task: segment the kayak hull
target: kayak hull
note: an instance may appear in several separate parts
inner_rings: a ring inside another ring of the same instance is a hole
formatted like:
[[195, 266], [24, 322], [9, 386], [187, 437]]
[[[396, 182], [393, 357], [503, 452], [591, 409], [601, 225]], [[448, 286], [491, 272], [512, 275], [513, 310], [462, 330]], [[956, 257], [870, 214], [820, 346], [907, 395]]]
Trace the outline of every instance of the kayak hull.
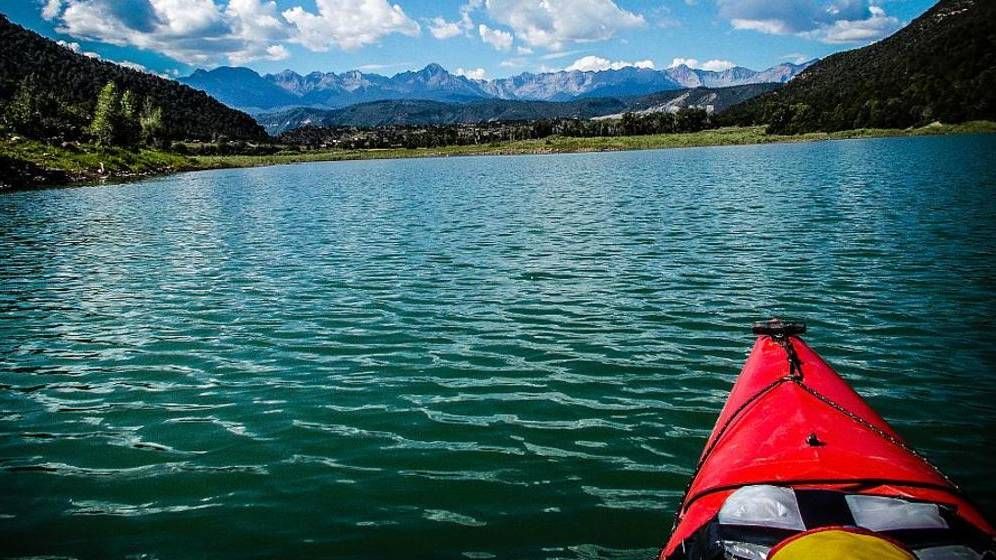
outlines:
[[715, 518], [726, 499], [739, 488], [755, 485], [771, 485], [796, 489], [827, 490], [930, 502], [947, 506], [978, 531], [993, 536], [993, 528], [943, 473], [914, 451], [815, 351], [795, 336], [759, 336], [716, 423], [679, 510], [671, 537], [661, 553], [661, 560], [671, 559], [680, 545]]

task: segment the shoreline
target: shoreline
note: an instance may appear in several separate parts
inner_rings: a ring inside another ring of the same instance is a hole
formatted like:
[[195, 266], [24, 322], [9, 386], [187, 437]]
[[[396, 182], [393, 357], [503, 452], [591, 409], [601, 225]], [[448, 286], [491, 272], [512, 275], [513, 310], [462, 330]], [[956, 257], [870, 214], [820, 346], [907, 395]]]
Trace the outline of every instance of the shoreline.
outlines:
[[762, 127], [728, 127], [697, 132], [639, 136], [593, 137], [572, 137], [552, 136], [544, 139], [515, 141], [496, 144], [452, 146], [410, 149], [326, 150], [282, 152], [270, 155], [187, 156], [156, 150], [131, 151], [120, 148], [101, 149], [91, 146], [69, 149], [28, 140], [0, 139], [0, 172], [11, 177], [0, 177], [0, 193], [50, 188], [123, 183], [182, 172], [271, 166], [301, 163], [413, 158], [558, 154], [722, 146], [737, 146], [856, 139], [990, 133], [996, 133], [996, 121], [973, 121], [954, 125], [934, 124], [914, 129], [860, 129], [829, 133], [809, 133], [797, 135], [767, 135]]

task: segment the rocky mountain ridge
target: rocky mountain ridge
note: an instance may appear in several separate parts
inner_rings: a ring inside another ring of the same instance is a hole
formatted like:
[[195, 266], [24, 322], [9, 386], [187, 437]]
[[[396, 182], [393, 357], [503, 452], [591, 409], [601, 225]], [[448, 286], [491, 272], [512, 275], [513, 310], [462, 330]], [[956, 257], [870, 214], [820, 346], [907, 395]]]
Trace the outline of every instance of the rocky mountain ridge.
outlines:
[[403, 72], [390, 77], [355, 70], [338, 74], [330, 72], [314, 72], [304, 75], [288, 70], [275, 74], [261, 75], [248, 68], [219, 67], [213, 70], [198, 70], [180, 82], [206, 92], [230, 106], [256, 113], [270, 112], [297, 107], [336, 109], [359, 103], [388, 100], [412, 99], [459, 103], [491, 99], [530, 101], [572, 101], [585, 98], [645, 95], [662, 91], [701, 87], [725, 87], [763, 83], [787, 83], [812, 63], [800, 64], [785, 63], [760, 71], [737, 66], [720, 72], [692, 68], [683, 65], [661, 70], [631, 67], [600, 71], [563, 71], [537, 74], [529, 73], [493, 80], [475, 80], [451, 73], [438, 64], [431, 64], [420, 70]]

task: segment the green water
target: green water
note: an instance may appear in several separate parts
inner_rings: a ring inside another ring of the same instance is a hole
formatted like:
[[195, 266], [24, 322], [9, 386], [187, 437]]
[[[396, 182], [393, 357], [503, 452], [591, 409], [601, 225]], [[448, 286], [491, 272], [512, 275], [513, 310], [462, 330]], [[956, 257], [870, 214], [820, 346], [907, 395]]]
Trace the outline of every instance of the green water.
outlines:
[[964, 486], [990, 515], [996, 510], [996, 348], [993, 335], [996, 310], [996, 136], [966, 136], [598, 154], [335, 163], [187, 174], [121, 186], [9, 193], [0, 202], [0, 555], [90, 558], [432, 558], [649, 557], [664, 541], [679, 494], [750, 345], [749, 322], [776, 314], [804, 318], [811, 326], [807, 339], [904, 435]]

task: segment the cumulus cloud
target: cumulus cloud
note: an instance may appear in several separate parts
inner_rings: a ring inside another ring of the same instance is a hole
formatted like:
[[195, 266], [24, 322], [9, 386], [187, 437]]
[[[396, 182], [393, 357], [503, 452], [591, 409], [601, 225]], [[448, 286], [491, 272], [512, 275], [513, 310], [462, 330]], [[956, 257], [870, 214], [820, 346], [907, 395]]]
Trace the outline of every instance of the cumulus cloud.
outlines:
[[285, 43], [297, 42], [313, 50], [327, 50], [333, 46], [350, 49], [372, 43], [391, 33], [419, 34], [419, 25], [404, 14], [400, 6], [389, 4], [387, 0], [316, 0], [317, 13], [308, 12], [299, 6], [280, 12], [274, 0], [47, 0], [42, 8], [42, 16], [57, 23], [57, 31], [79, 38], [155, 51], [187, 64], [206, 65], [225, 63], [241, 64], [255, 60], [283, 60], [291, 55]]
[[59, 14], [62, 7], [62, 0], [47, 0], [42, 9], [42, 17], [46, 20], [54, 20]]
[[829, 43], [857, 43], [877, 40], [897, 30], [901, 25], [898, 19], [887, 15], [881, 7], [871, 4], [871, 0], [717, 0], [720, 15], [729, 20], [732, 27], [739, 30], [749, 30], [769, 34], [792, 34]]
[[870, 5], [869, 10], [871, 14], [869, 18], [861, 20], [836, 20], [832, 25], [815, 30], [805, 35], [826, 43], [838, 44], [845, 43], [865, 43], [875, 41], [891, 34], [901, 27], [901, 23], [897, 18], [887, 15], [882, 8]]
[[442, 17], [435, 17], [430, 20], [429, 30], [432, 35], [437, 39], [443, 40], [455, 37], [463, 34], [465, 35], [474, 29], [474, 25], [471, 13], [482, 5], [483, 0], [470, 0], [460, 8], [460, 18], [456, 21], [449, 21]]
[[313, 14], [298, 6], [282, 12], [283, 17], [296, 27], [297, 32], [291, 39], [314, 51], [324, 51], [334, 46], [347, 50], [353, 50], [369, 44], [375, 43], [383, 37], [395, 33], [417, 37], [420, 31], [420, 25], [407, 16], [399, 4], [392, 5], [385, 0], [316, 0], [318, 14]]
[[631, 67], [649, 69], [655, 68], [655, 64], [651, 59], [633, 62], [621, 61], [611, 61], [605, 58], [594, 56], [585, 56], [575, 61], [564, 70], [566, 71], [597, 72], [607, 70], [618, 70], [624, 68]]
[[540, 47], [552, 50], [561, 50], [565, 44], [608, 40], [621, 30], [644, 26], [646, 22], [643, 16], [622, 9], [612, 0], [544, 0], [540, 2], [533, 0], [485, 0], [484, 5], [489, 15], [493, 20], [510, 28], [518, 39], [532, 47]]
[[693, 58], [682, 58], [678, 57], [673, 59], [669, 68], [673, 68], [684, 65], [690, 68], [716, 72], [721, 72], [735, 67], [736, 65], [733, 61], [714, 59], [701, 62], [697, 59]]
[[472, 80], [485, 80], [487, 76], [486, 70], [482, 68], [471, 69], [457, 68], [454, 72], [455, 75], [462, 76]]
[[287, 36], [285, 26], [277, 19], [275, 3], [271, 1], [251, 0], [232, 0], [223, 8], [211, 0], [64, 0], [60, 2], [47, 2], [42, 14], [57, 22], [57, 30], [75, 37], [155, 51], [180, 61], [195, 64], [210, 64], [221, 60], [240, 61], [287, 58], [288, 53], [276, 43]]
[[435, 17], [430, 21], [429, 30], [433, 37], [437, 39], [443, 40], [455, 37], [465, 33], [459, 22], [450, 22], [440, 17]]
[[272, 1], [250, 0], [230, 0], [223, 14], [234, 34], [244, 38], [252, 38], [260, 41], [269, 42], [278, 41], [285, 38], [287, 34], [287, 29], [285, 23], [277, 12], [276, 4]]
[[478, 28], [482, 41], [491, 45], [496, 49], [500, 51], [504, 51], [511, 48], [514, 40], [511, 33], [497, 29], [493, 29], [484, 24], [480, 24]]

